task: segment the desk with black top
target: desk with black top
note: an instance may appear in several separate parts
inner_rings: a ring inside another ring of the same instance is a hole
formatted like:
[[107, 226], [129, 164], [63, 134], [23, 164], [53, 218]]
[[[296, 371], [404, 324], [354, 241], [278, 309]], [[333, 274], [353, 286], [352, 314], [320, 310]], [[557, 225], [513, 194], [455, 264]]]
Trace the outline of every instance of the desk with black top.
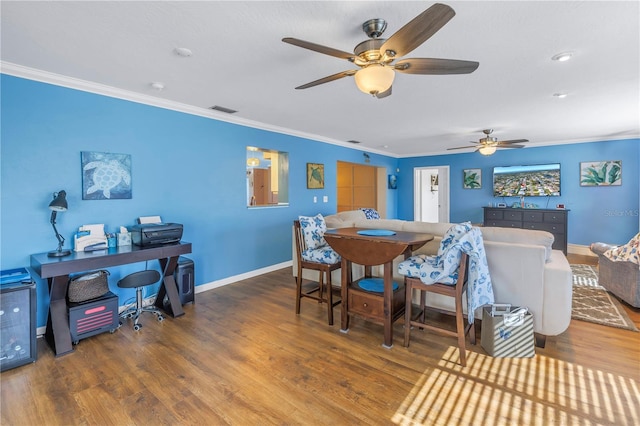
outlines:
[[[179, 243], [144, 248], [135, 246], [122, 246], [94, 252], [72, 252], [70, 256], [60, 257], [48, 257], [48, 253], [31, 254], [31, 267], [42, 279], [47, 278], [50, 295], [50, 303], [45, 337], [57, 357], [73, 351], [68, 319], [66, 297], [69, 278], [70, 274], [97, 269], [158, 259], [164, 278], [157, 295], [155, 305], [173, 317], [184, 315], [175, 280], [173, 275], [180, 255], [191, 253], [191, 243], [181, 242]], [[166, 294], [169, 304], [168, 310], [164, 310], [163, 301]]]

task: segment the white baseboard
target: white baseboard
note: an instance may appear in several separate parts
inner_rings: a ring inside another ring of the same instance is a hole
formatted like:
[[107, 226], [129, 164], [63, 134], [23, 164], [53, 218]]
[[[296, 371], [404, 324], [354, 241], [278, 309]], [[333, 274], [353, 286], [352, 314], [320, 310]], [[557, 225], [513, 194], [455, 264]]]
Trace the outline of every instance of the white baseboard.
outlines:
[[292, 266], [292, 261], [287, 261], [279, 264], [272, 265], [267, 267], [248, 272], [208, 283], [199, 285], [195, 287], [195, 294], [199, 293], [217, 288], [240, 281], [251, 278], [281, 269]]
[[571, 254], [583, 255], [588, 256], [597, 257], [597, 255], [590, 250], [589, 246], [580, 245], [572, 244], [568, 244], [567, 251]]
[[[217, 288], [240, 281], [251, 278], [281, 269], [292, 266], [292, 261], [288, 261], [273, 265], [267, 267], [248, 272], [234, 276], [204, 284], [196, 286], [194, 290], [196, 294], [199, 293]], [[43, 337], [46, 331], [46, 326], [36, 328], [36, 333], [37, 337]], [[147, 306], [154, 303], [155, 299], [155, 296], [144, 298], [143, 305]], [[119, 314], [125, 309], [125, 306], [119, 306]]]

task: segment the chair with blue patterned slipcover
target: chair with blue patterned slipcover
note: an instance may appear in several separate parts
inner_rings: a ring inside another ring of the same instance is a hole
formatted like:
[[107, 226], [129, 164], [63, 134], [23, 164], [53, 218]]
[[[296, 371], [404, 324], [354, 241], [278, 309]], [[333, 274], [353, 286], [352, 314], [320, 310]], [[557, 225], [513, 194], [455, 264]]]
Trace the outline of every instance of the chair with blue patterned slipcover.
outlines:
[[[415, 255], [398, 264], [399, 273], [405, 276], [406, 295], [405, 324], [416, 325], [420, 327], [438, 331], [448, 335], [457, 336], [461, 365], [466, 366], [465, 334], [469, 333], [471, 342], [475, 344], [474, 312], [481, 306], [494, 303], [494, 295], [486, 257], [482, 235], [479, 228], [474, 227], [468, 222], [452, 225], [443, 236], [436, 256]], [[456, 321], [456, 332], [424, 324], [425, 296], [427, 292], [453, 297]], [[412, 289], [420, 290], [420, 303], [422, 310], [421, 321], [411, 321]], [[467, 299], [468, 327], [464, 327], [462, 296], [466, 291]], [[405, 327], [405, 346], [409, 345], [410, 327]]]
[[[465, 253], [461, 253], [459, 266], [457, 272], [457, 280], [455, 285], [438, 283], [430, 284], [423, 283], [420, 278], [405, 276], [405, 290], [406, 294], [405, 309], [405, 326], [404, 347], [409, 346], [411, 328], [412, 326], [436, 331], [451, 336], [457, 337], [460, 357], [460, 363], [464, 368], [466, 365], [466, 353], [465, 336], [469, 333], [470, 341], [474, 346], [476, 342], [475, 335], [475, 328], [473, 323], [469, 323], [465, 328], [464, 321], [462, 296], [467, 289], [467, 285], [466, 274], [468, 257]], [[427, 292], [430, 292], [454, 298], [455, 304], [456, 332], [451, 330], [426, 323], [425, 318], [426, 308], [425, 301]], [[420, 305], [421, 313], [419, 317], [412, 321], [412, 297], [414, 289], [420, 291]]]
[[[294, 220], [294, 227], [297, 267], [296, 286], [296, 314], [300, 314], [301, 298], [309, 298], [315, 300], [319, 303], [326, 303], [328, 308], [328, 324], [333, 326], [333, 308], [342, 302], [339, 300], [334, 302], [331, 272], [341, 268], [341, 258], [326, 242], [323, 236], [326, 231], [326, 225], [322, 216], [318, 215], [314, 217], [299, 216], [299, 220]], [[302, 273], [303, 269], [317, 270], [319, 274], [318, 285], [308, 290], [304, 290]]]

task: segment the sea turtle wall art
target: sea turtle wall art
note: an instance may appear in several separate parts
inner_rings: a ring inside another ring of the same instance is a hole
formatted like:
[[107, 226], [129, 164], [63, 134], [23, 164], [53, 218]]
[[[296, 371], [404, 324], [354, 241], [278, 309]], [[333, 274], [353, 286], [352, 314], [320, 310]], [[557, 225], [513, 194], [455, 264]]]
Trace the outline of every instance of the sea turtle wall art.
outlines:
[[307, 163], [307, 188], [312, 189], [320, 189], [324, 188], [324, 165], [317, 163]]
[[83, 187], [82, 196], [83, 200], [127, 199], [132, 199], [131, 170], [131, 155], [125, 154], [94, 152], [81, 152], [82, 178], [82, 183]]

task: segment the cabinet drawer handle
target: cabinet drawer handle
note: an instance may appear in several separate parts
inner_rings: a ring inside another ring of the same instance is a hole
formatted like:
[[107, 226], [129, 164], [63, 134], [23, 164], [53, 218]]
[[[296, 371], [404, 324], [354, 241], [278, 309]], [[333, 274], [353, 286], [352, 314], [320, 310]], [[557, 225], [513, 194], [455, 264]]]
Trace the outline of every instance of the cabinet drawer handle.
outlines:
[[363, 303], [363, 307], [366, 307], [364, 308], [368, 307], [368, 304], [367, 303]]

